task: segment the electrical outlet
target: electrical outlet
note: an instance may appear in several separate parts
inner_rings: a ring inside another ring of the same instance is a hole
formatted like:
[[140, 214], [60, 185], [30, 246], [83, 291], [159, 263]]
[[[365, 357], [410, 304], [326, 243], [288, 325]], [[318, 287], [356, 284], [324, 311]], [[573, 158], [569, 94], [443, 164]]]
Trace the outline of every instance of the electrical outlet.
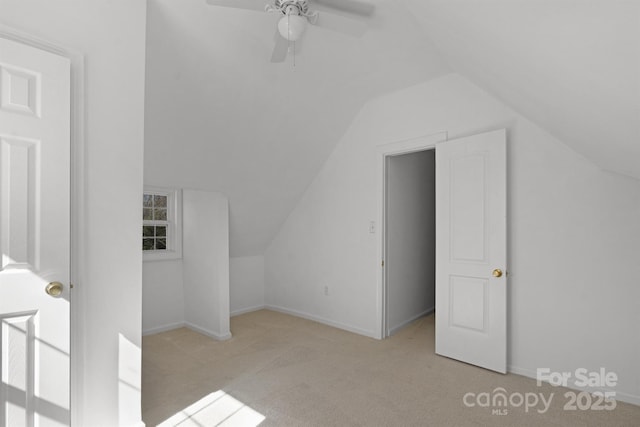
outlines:
[[325, 296], [329, 296], [329, 288], [326, 284], [323, 289], [324, 290], [324, 294]]
[[369, 231], [371, 234], [375, 234], [376, 230], [376, 225], [375, 221], [370, 221], [369, 227]]

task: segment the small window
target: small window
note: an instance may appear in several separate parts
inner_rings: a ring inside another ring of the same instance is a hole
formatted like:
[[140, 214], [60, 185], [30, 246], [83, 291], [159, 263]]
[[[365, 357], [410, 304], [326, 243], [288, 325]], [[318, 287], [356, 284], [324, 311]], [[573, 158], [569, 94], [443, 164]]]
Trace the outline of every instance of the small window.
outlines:
[[180, 192], [176, 190], [153, 188], [149, 187], [144, 190], [142, 208], [142, 248], [145, 260], [181, 258], [181, 251]]

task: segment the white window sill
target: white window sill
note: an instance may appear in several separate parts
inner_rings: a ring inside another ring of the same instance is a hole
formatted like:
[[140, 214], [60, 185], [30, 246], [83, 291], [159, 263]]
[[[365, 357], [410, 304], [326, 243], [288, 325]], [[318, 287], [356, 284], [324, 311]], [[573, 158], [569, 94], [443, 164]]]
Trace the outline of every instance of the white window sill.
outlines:
[[151, 252], [143, 252], [143, 262], [152, 261], [178, 260], [182, 258], [182, 254], [176, 251], [155, 251]]

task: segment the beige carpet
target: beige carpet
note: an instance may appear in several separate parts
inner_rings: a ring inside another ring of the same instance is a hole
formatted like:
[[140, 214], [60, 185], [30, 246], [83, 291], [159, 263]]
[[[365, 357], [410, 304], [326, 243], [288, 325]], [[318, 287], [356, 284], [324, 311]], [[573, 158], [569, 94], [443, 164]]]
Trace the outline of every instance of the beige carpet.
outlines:
[[[224, 342], [219, 342], [184, 328], [146, 337], [143, 341], [143, 419], [147, 426], [155, 426], [172, 417], [164, 425], [212, 426], [216, 425], [259, 426], [640, 426], [640, 407], [618, 402], [615, 410], [564, 410], [566, 389], [544, 385], [537, 388], [535, 380], [516, 375], [502, 375], [434, 355], [434, 317], [430, 316], [418, 320], [387, 340], [378, 341], [310, 321], [266, 310], [262, 310], [231, 318], [233, 338]], [[544, 409], [542, 402], [526, 411], [516, 396], [510, 406], [468, 407], [462, 401], [466, 393], [476, 393], [467, 401], [473, 403], [480, 393], [492, 393], [498, 387], [503, 387], [509, 397], [519, 393], [533, 400], [533, 395], [553, 396], [548, 412], [538, 413]], [[492, 414], [493, 409], [508, 413], [504, 415]]]

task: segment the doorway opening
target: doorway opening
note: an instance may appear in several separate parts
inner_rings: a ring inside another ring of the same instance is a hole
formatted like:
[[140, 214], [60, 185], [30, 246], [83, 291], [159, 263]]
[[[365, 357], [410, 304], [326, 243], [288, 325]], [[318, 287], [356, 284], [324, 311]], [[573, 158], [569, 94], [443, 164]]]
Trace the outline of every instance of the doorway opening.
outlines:
[[[410, 315], [403, 319], [394, 312], [394, 293], [399, 282], [405, 279], [400, 261], [400, 273], [393, 273], [393, 263], [400, 257], [394, 252], [392, 212], [387, 212], [388, 206], [396, 206], [393, 186], [387, 184], [394, 170], [394, 156], [427, 150], [437, 146], [435, 160], [435, 199], [437, 239], [435, 244], [436, 294], [435, 350], [437, 354], [500, 372], [506, 373], [507, 285], [506, 260], [506, 129], [500, 129], [455, 139], [444, 144], [437, 144], [447, 140], [444, 134], [420, 138], [416, 140], [380, 147], [380, 222], [382, 230], [379, 247], [382, 263], [380, 278], [380, 339], [412, 320]], [[414, 221], [413, 225], [401, 224], [399, 237], [415, 234], [422, 225]], [[404, 248], [404, 258], [413, 258], [415, 249]], [[401, 182], [394, 186], [403, 194], [409, 185]], [[409, 198], [401, 202], [407, 205], [416, 203]], [[421, 311], [414, 309], [412, 316], [420, 317]], [[417, 260], [429, 258], [425, 251]], [[406, 298], [395, 295], [395, 300]], [[423, 305], [423, 310], [428, 310], [429, 306]]]
[[435, 149], [424, 150], [403, 154], [386, 156], [385, 165], [385, 220], [384, 227], [385, 255], [386, 313], [385, 336], [390, 336], [415, 320], [435, 312], [435, 235], [436, 227], [435, 214]]
[[378, 147], [379, 163], [378, 175], [379, 189], [379, 213], [380, 235], [378, 241], [378, 252], [381, 262], [381, 267], [378, 284], [379, 307], [378, 316], [380, 328], [379, 338], [386, 338], [413, 321], [435, 311], [435, 205], [435, 148], [437, 143], [446, 141], [447, 135], [443, 132], [431, 135], [384, 145]]

